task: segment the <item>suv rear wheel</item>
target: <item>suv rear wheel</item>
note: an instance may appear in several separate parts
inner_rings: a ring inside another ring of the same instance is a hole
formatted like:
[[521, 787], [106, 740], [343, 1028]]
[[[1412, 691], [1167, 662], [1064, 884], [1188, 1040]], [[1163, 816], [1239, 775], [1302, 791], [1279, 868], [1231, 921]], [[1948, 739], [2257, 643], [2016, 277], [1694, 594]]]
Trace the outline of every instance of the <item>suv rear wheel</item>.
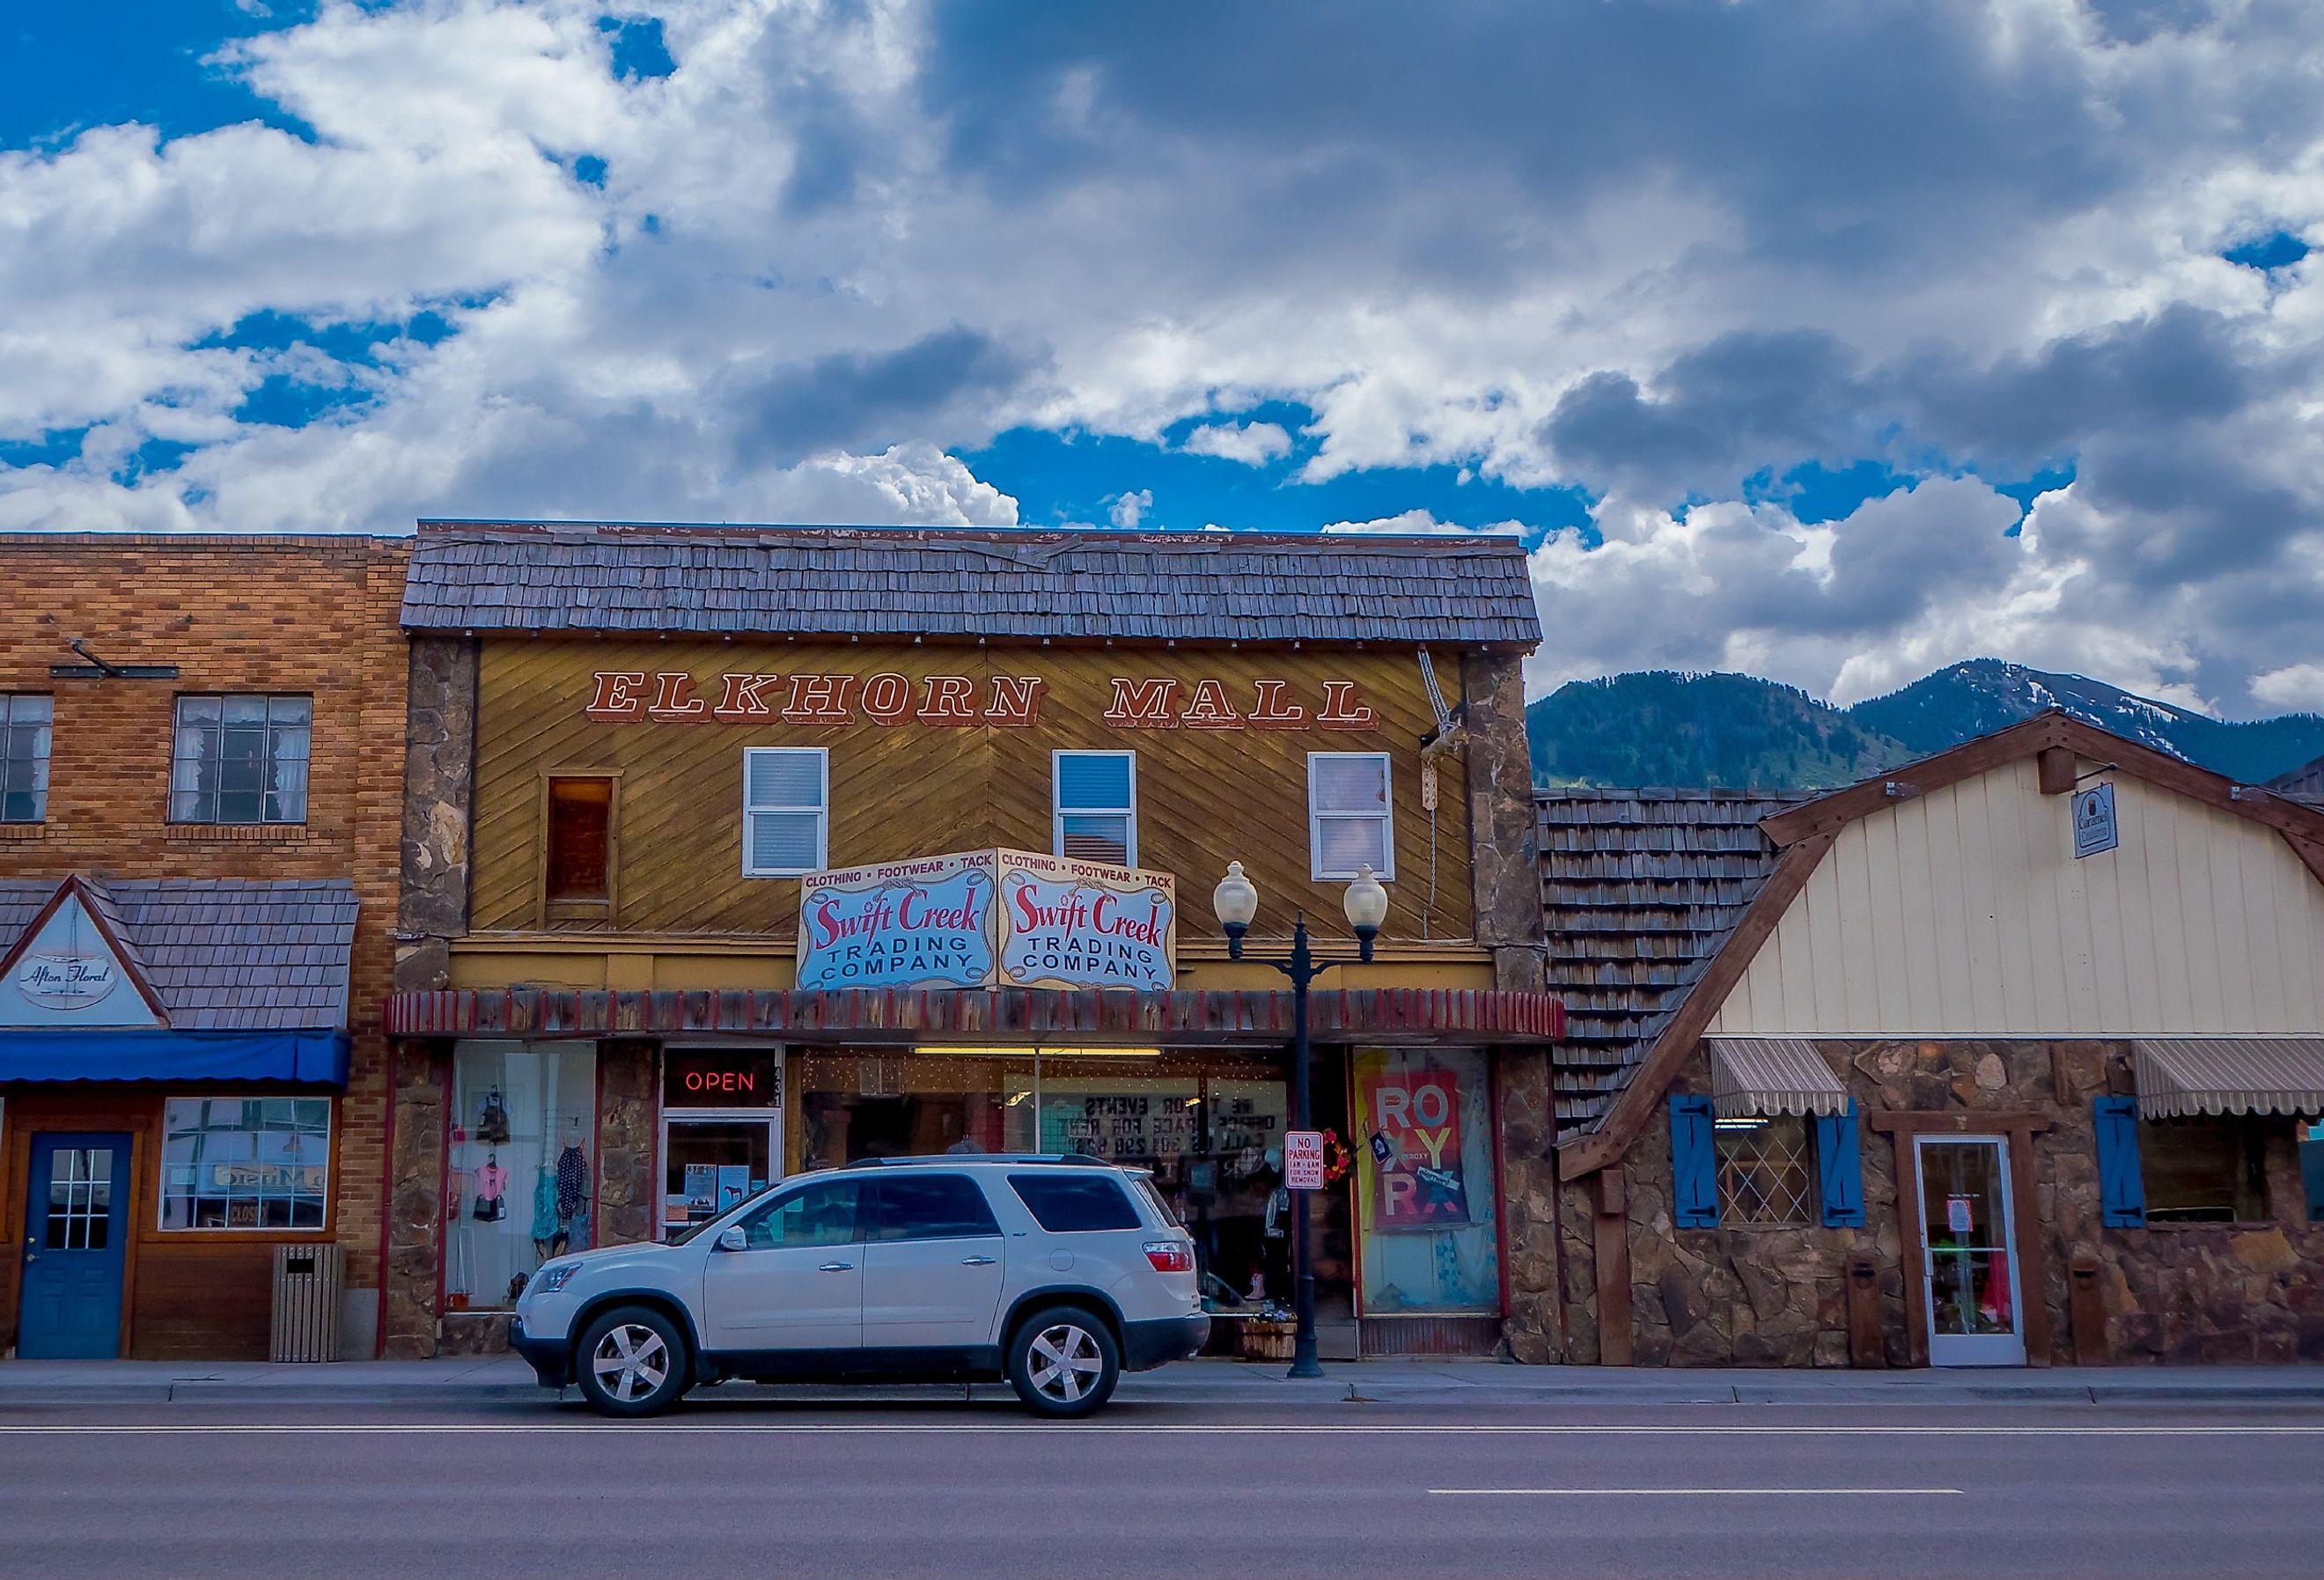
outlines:
[[1008, 1376], [1021, 1401], [1036, 1414], [1060, 1418], [1088, 1417], [1104, 1404], [1114, 1391], [1120, 1373], [1120, 1349], [1105, 1323], [1084, 1309], [1059, 1306], [1037, 1312], [1017, 1327], [1007, 1354]]
[[643, 1306], [610, 1310], [589, 1325], [578, 1347], [576, 1371], [580, 1389], [591, 1406], [602, 1414], [632, 1418], [654, 1415], [674, 1405], [687, 1387], [688, 1358], [685, 1339], [667, 1315]]

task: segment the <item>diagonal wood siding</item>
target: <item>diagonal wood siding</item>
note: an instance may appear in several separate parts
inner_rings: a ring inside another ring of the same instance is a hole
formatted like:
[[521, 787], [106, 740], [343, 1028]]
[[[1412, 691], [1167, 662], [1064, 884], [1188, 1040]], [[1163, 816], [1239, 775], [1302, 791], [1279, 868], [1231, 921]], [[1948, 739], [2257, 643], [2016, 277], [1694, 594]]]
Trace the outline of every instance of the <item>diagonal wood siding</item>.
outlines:
[[[1241, 860], [1262, 892], [1261, 932], [1286, 932], [1295, 908], [1339, 934], [1342, 884], [1308, 881], [1307, 753], [1389, 751], [1397, 873], [1386, 936], [1430, 938], [1471, 937], [1468, 821], [1461, 762], [1445, 761], [1434, 820], [1434, 904], [1430, 904], [1432, 816], [1421, 807], [1418, 742], [1434, 722], [1412, 653], [999, 649], [959, 646], [487, 642], [480, 666], [472, 923], [479, 930], [538, 929], [541, 778], [552, 772], [620, 772], [616, 903], [605, 926], [629, 932], [769, 932], [787, 940], [796, 932], [797, 881], [741, 877], [742, 753], [746, 746], [817, 745], [831, 751], [830, 863], [848, 865], [1003, 844], [1044, 852], [1051, 847], [1051, 751], [1089, 747], [1138, 752], [1139, 864], [1179, 875], [1184, 931], [1213, 934], [1208, 892], [1230, 860]], [[715, 702], [722, 672], [840, 673], [969, 674], [982, 702], [993, 676], [1040, 676], [1047, 685], [1033, 726], [845, 725], [591, 720], [583, 716], [596, 670], [687, 671]], [[1380, 719], [1376, 731], [1120, 730], [1103, 720], [1114, 677], [1178, 676], [1182, 697], [1200, 677], [1223, 679], [1236, 707], [1248, 707], [1258, 678], [1288, 680], [1290, 698], [1314, 713], [1326, 679], [1354, 679]]]

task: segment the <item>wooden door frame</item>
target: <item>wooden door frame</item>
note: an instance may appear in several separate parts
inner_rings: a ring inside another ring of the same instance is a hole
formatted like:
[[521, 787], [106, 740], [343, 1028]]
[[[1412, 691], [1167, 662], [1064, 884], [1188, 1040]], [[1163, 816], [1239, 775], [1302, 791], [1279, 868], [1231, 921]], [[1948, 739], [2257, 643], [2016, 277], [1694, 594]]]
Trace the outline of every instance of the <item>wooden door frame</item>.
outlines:
[[147, 1162], [157, 1155], [161, 1095], [124, 1095], [112, 1098], [36, 1089], [12, 1093], [5, 1104], [4, 1133], [0, 1133], [0, 1211], [6, 1214], [4, 1243], [12, 1252], [0, 1266], [0, 1349], [13, 1357], [19, 1330], [25, 1225], [30, 1193], [29, 1172], [33, 1134], [56, 1132], [106, 1132], [131, 1135], [130, 1178], [116, 1358], [130, 1355], [134, 1341], [134, 1304], [141, 1239], [136, 1227], [154, 1207], [153, 1187], [147, 1183]]
[[1940, 1113], [1882, 1111], [1863, 1116], [1869, 1128], [1890, 1135], [1894, 1150], [1909, 1363], [1917, 1368], [1929, 1366], [1929, 1316], [1922, 1267], [1923, 1206], [1915, 1147], [1920, 1136], [2000, 1135], [2006, 1149], [2013, 1245], [2027, 1367], [2047, 1367], [2052, 1363], [2046, 1256], [2042, 1226], [2035, 1214], [2033, 1135], [2054, 1127], [2053, 1117], [2028, 1111]]

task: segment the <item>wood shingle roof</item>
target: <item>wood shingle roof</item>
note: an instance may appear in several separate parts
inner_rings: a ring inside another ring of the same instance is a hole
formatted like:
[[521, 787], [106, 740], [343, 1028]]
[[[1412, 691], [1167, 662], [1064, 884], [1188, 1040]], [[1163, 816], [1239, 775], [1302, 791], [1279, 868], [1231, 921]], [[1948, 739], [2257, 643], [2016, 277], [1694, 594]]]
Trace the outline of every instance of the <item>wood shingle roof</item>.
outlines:
[[1554, 1097], [1560, 1131], [1588, 1127], [1602, 1115], [1773, 871], [1778, 852], [1757, 825], [1803, 798], [1749, 791], [1584, 789], [1538, 793], [1536, 804], [1551, 993], [1567, 1006], [1567, 1035], [1553, 1052]]
[[1532, 649], [1542, 638], [1525, 550], [1516, 538], [779, 527], [422, 522], [410, 565], [401, 620], [407, 630], [974, 639], [1341, 644], [1353, 642]]
[[[359, 902], [346, 880], [108, 879], [84, 873], [77, 882], [124, 948], [127, 965], [152, 984], [172, 1029], [185, 1030], [344, 1029], [347, 1023], [350, 954]], [[60, 887], [57, 880], [0, 879], [0, 956], [12, 948]]]

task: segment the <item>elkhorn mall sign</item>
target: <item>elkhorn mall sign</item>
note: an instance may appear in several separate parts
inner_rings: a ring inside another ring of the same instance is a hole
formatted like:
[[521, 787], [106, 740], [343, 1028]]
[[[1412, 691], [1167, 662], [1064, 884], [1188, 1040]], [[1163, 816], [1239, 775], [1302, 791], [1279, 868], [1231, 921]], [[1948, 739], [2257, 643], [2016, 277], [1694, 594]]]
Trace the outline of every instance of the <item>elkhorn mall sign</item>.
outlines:
[[802, 882], [796, 985], [802, 990], [916, 986], [1169, 989], [1175, 982], [1176, 881], [1170, 874], [1000, 848], [809, 873]]

